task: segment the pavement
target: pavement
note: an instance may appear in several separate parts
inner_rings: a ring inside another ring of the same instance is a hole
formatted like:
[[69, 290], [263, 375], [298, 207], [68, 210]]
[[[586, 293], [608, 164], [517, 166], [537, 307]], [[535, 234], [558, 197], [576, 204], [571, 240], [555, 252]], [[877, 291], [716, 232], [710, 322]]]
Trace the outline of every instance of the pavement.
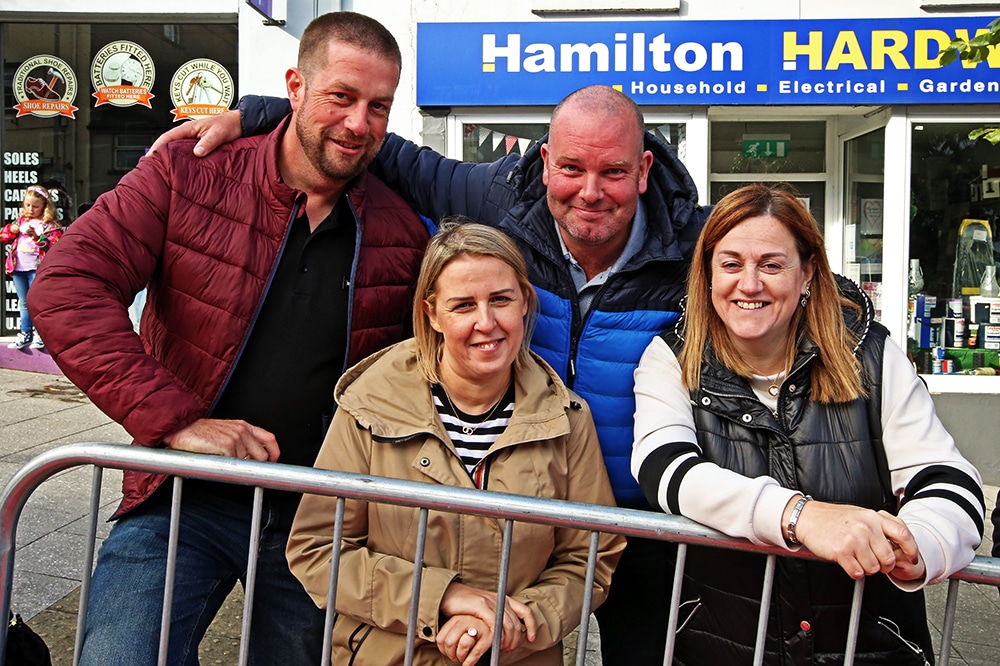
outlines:
[[[92, 472], [89, 467], [63, 471], [42, 484], [28, 500], [17, 526], [12, 606], [46, 640], [52, 652], [54, 666], [70, 665], [72, 660], [82, 562], [84, 558]], [[5, 484], [21, 466], [38, 454], [60, 445], [77, 442], [130, 442], [128, 434], [90, 403], [85, 395], [56, 370], [50, 359], [31, 359], [30, 371], [12, 369], [8, 360], [0, 353], [0, 483]], [[994, 587], [961, 583], [951, 664], [993, 666], [1000, 663], [1000, 597]], [[242, 596], [238, 586], [203, 641], [200, 652], [202, 664], [232, 664], [237, 662]], [[102, 486], [98, 540], [103, 540], [109, 529], [106, 519], [119, 503], [121, 472], [106, 469]], [[939, 585], [927, 589], [929, 620], [936, 646], [939, 642], [947, 586]], [[591, 623], [586, 666], [600, 666], [596, 621]], [[567, 641], [567, 664], [575, 662], [575, 635]], [[998, 487], [986, 487], [988, 510], [992, 510]], [[988, 533], [978, 553], [988, 555], [993, 544]], [[0, 350], [6, 350], [7, 339], [0, 338]]]
[[[80, 467], [58, 473], [44, 483], [29, 497], [16, 527], [15, 567], [11, 608], [45, 639], [51, 651], [54, 666], [72, 665], [81, 574], [89, 523], [89, 502], [93, 478], [92, 468]], [[30, 361], [33, 371], [14, 370], [3, 366], [5, 359], [0, 354], [0, 483], [4, 484], [31, 458], [60, 445], [78, 442], [130, 442], [130, 438], [124, 429], [94, 407], [82, 392], [62, 375], [46, 372], [44, 359]], [[242, 610], [242, 593], [237, 587], [208, 631], [200, 651], [202, 664], [237, 664]], [[107, 469], [103, 476], [97, 537], [99, 544], [111, 529], [107, 521], [121, 499], [121, 471]], [[0, 349], [6, 351], [7, 339], [0, 339]]]

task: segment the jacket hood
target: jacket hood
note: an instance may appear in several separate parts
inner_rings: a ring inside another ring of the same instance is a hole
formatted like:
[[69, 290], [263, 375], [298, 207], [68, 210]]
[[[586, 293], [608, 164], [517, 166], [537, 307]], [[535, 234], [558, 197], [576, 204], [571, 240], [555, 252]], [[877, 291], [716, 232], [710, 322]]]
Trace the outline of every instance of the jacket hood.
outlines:
[[[339, 408], [347, 411], [362, 427], [371, 430], [373, 437], [384, 440], [408, 439], [419, 433], [431, 433], [443, 440], [448, 441], [433, 404], [429, 387], [417, 364], [415, 340], [411, 338], [371, 355], [347, 371], [337, 383], [334, 396]], [[533, 361], [515, 373], [515, 411], [510, 424], [498, 442], [539, 440], [569, 433], [570, 429], [566, 411], [577, 398], [571, 394], [552, 369], [539, 357], [532, 354]]]
[[858, 337], [858, 343], [854, 350], [855, 354], [858, 348], [863, 344], [868, 335], [872, 325], [875, 321], [874, 316], [874, 309], [870, 299], [854, 282], [840, 275], [834, 274], [835, 280], [841, 295], [861, 308], [860, 314], [849, 308], [844, 308], [845, 325]]

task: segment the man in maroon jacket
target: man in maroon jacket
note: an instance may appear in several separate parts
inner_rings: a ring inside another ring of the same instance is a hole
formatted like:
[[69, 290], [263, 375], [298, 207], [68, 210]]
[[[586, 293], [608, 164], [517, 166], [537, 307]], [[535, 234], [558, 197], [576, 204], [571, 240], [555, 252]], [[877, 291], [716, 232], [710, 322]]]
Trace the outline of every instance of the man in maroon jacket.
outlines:
[[[288, 69], [286, 83], [294, 114], [270, 135], [241, 140], [203, 160], [191, 156], [191, 142], [180, 142], [147, 157], [70, 229], [40, 271], [28, 305], [52, 355], [68, 377], [135, 438], [135, 444], [248, 459], [312, 465], [332, 411], [334, 383], [346, 367], [404, 336], [427, 232], [419, 217], [365, 169], [382, 143], [402, 61], [395, 39], [375, 20], [346, 11], [319, 16], [302, 34], [297, 68]], [[118, 520], [100, 551], [89, 600], [81, 664], [156, 664], [170, 512], [170, 489], [159, 476], [126, 471]], [[253, 489], [191, 480], [184, 485], [167, 663], [197, 663], [198, 643], [236, 581], [245, 582]], [[298, 495], [265, 493], [250, 647], [252, 664], [319, 664], [323, 616], [288, 571], [283, 552]], [[140, 337], [133, 332], [127, 309], [135, 294], [149, 284]]]

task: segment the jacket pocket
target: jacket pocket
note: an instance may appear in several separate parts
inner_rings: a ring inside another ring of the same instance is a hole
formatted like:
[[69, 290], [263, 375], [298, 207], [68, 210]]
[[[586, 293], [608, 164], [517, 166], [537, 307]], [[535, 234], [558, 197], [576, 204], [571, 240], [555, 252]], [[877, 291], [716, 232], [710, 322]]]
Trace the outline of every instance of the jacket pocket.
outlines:
[[354, 666], [363, 645], [374, 629], [374, 627], [360, 622], [350, 635], [347, 642], [350, 654], [350, 659], [347, 666]]

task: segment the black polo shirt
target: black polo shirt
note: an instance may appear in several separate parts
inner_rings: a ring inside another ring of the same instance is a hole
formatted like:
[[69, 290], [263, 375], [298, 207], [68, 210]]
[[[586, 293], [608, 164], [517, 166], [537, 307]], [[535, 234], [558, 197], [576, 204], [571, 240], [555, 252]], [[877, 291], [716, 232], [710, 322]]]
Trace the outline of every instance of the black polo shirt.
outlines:
[[335, 384], [344, 369], [349, 331], [349, 290], [357, 234], [354, 214], [343, 196], [328, 217], [311, 233], [305, 214], [294, 220], [270, 287], [231, 378], [211, 416], [222, 419], [241, 419], [274, 433], [281, 450], [279, 462], [311, 466], [314, 462], [334, 407], [333, 393]]

